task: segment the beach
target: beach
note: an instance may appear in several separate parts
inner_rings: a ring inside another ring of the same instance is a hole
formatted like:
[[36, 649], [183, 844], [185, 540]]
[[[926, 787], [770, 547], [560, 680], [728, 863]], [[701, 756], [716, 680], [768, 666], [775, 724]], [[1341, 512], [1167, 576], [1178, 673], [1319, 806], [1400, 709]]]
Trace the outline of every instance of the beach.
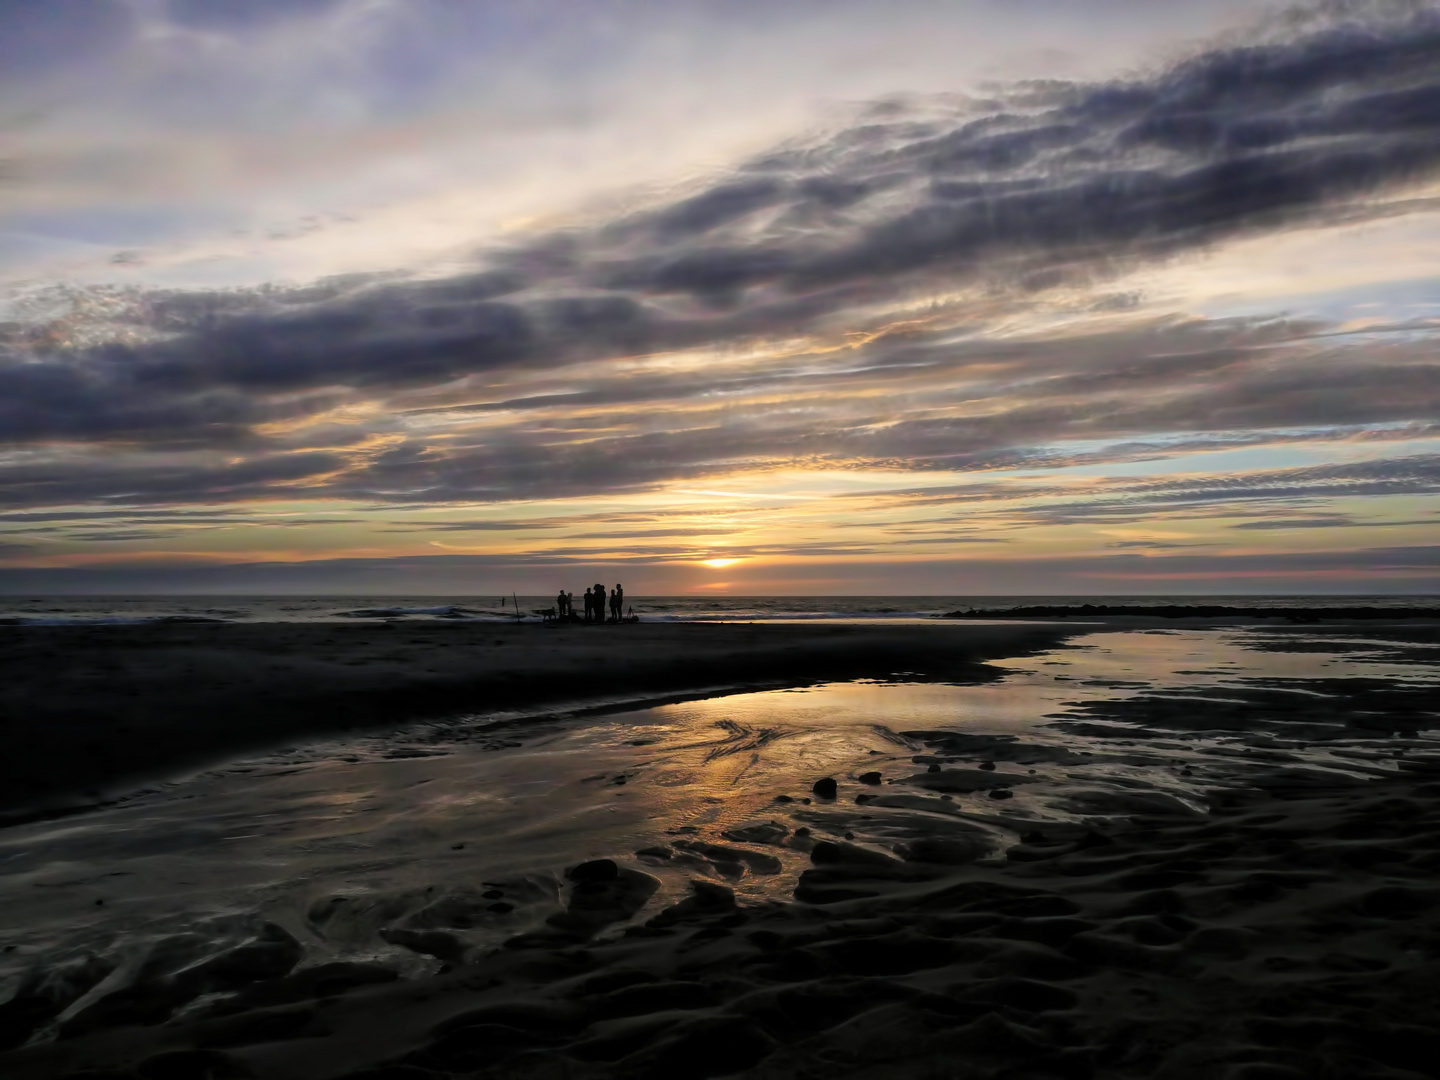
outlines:
[[144, 781], [218, 762], [242, 752], [340, 733], [396, 728], [410, 719], [576, 705], [591, 708], [673, 694], [717, 692], [757, 685], [793, 685], [826, 679], [889, 675], [897, 671], [982, 675], [978, 661], [1060, 639], [1061, 631], [1037, 626], [990, 627], [937, 634], [929, 628], [716, 624], [543, 625], [530, 622], [396, 622], [290, 623], [156, 622], [140, 625], [0, 626], [0, 724], [8, 734], [8, 751], [0, 761], [0, 820], [100, 803]]
[[1257, 619], [1099, 618], [897, 626], [692, 624], [561, 627], [402, 623], [6, 627], [4, 713], [12, 738], [0, 867], [5, 1002], [0, 1009], [5, 1076], [346, 1078], [698, 1076], [817, 1077], [1419, 1077], [1433, 1074], [1440, 920], [1440, 627], [1424, 618], [1269, 625]]

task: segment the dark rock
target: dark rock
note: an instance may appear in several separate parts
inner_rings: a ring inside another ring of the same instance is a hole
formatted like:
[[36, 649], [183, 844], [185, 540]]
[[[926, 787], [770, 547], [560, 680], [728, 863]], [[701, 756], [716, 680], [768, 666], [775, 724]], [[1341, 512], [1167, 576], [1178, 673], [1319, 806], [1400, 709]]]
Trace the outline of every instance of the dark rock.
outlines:
[[[698, 855], [714, 864], [724, 872], [725, 868], [746, 866], [755, 873], [766, 874], [778, 873], [782, 868], [781, 862], [775, 856], [745, 848], [733, 847], [702, 841], [676, 840], [673, 845], [678, 849]], [[741, 870], [733, 876], [740, 876]]]
[[981, 770], [990, 771], [995, 771], [996, 765], [994, 761], [984, 761], [978, 766]]
[[838, 786], [835, 780], [829, 776], [816, 781], [812, 786], [812, 792], [818, 797], [826, 799], [833, 799], [837, 796]]
[[924, 837], [914, 840], [903, 848], [901, 852], [906, 861], [942, 865], [963, 865], [982, 857], [990, 851], [990, 844], [985, 838], [978, 837]]
[[709, 918], [715, 915], [735, 911], [737, 907], [733, 890], [709, 881], [697, 879], [691, 881], [692, 895], [657, 914], [647, 925], [654, 927], [664, 927], [684, 920], [698, 918]]
[[606, 925], [627, 919], [636, 913], [659, 887], [659, 881], [649, 875], [628, 868], [620, 869], [610, 860], [597, 860], [613, 868], [615, 876], [608, 878], [591, 877], [577, 879], [565, 911], [548, 917], [546, 923], [557, 931], [581, 939], [591, 936]]
[[989, 796], [993, 799], [1001, 800], [1008, 799], [1013, 797], [1013, 791], [1006, 788], [998, 788], [990, 791]]
[[991, 772], [978, 769], [947, 769], [935, 774], [924, 773], [911, 776], [907, 782], [931, 791], [964, 794], [982, 792], [999, 787], [1012, 787], [1035, 782], [1035, 779], [1024, 774], [1011, 772]]
[[871, 785], [879, 785], [882, 780], [882, 774], [877, 771], [871, 771], [860, 774], [856, 779], [861, 783]]
[[579, 864], [566, 870], [564, 875], [569, 879], [576, 882], [605, 882], [617, 880], [619, 874], [619, 867], [612, 859], [598, 859]]

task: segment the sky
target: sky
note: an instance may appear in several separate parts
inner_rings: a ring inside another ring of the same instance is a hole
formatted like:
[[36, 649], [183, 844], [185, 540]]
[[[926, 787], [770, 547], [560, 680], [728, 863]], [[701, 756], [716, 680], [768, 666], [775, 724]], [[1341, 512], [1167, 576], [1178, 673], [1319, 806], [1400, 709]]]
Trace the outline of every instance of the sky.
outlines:
[[542, 593], [620, 579], [630, 595], [1435, 593], [1440, 584], [1440, 3], [1409, 0], [1266, 6], [1204, 0], [73, 0], [0, 0], [0, 593]]

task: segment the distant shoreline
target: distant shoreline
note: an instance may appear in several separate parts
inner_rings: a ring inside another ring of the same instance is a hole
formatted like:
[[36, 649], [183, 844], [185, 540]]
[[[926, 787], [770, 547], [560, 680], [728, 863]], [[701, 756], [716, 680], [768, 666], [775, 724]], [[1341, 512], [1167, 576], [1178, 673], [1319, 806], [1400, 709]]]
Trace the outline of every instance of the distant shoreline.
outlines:
[[989, 619], [1095, 617], [1197, 618], [1204, 619], [1229, 618], [1282, 618], [1292, 622], [1318, 622], [1324, 620], [1375, 620], [1379, 619], [1440, 620], [1440, 607], [1418, 608], [1354, 606], [1266, 607], [1245, 607], [1218, 605], [1084, 605], [1038, 605], [1010, 608], [955, 611], [935, 616], [942, 619]]

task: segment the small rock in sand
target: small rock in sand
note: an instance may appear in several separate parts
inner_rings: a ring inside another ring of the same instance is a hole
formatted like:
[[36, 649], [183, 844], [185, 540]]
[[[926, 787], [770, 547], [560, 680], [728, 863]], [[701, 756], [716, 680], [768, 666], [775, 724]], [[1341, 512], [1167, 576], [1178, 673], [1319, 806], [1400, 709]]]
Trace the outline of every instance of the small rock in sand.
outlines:
[[921, 837], [902, 847], [901, 852], [906, 861], [942, 865], [961, 865], [969, 863], [988, 854], [992, 845], [981, 836], [962, 836], [958, 837]]
[[692, 895], [660, 912], [648, 922], [648, 926], [662, 927], [696, 916], [707, 916], [736, 910], [735, 892], [727, 887], [700, 879], [693, 879], [691, 883]]
[[995, 762], [987, 760], [983, 762], [978, 766], [980, 770], [993, 771], [997, 768]]
[[861, 783], [871, 785], [879, 785], [882, 780], [882, 774], [877, 771], [871, 771], [860, 774], [856, 779]]
[[1013, 791], [1005, 788], [998, 788], [988, 792], [991, 798], [999, 800], [1008, 799], [1013, 797]]
[[579, 864], [566, 870], [566, 877], [573, 881], [580, 882], [607, 882], [616, 880], [619, 875], [618, 865], [612, 859], [598, 859]]
[[832, 777], [827, 777], [816, 781], [812, 786], [812, 792], [818, 797], [828, 799], [833, 799], [836, 797], [838, 788], [837, 783]]

